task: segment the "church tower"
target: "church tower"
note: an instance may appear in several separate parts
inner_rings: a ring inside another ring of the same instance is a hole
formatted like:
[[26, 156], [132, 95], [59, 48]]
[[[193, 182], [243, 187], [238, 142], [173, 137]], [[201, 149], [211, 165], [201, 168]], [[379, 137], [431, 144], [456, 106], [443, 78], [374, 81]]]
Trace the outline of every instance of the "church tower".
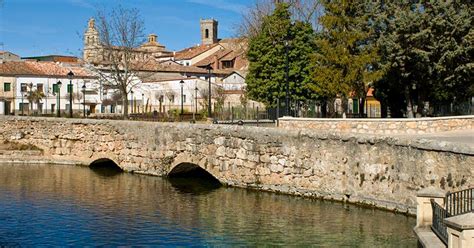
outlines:
[[100, 44], [99, 37], [99, 33], [95, 27], [95, 19], [91, 18], [88, 23], [88, 27], [84, 35], [84, 53], [83, 58], [86, 62], [90, 62], [95, 60], [97, 57]]
[[218, 23], [216, 20], [212, 19], [202, 19], [200, 20], [201, 32], [201, 36], [202, 44], [204, 45], [208, 45], [213, 44], [218, 42]]

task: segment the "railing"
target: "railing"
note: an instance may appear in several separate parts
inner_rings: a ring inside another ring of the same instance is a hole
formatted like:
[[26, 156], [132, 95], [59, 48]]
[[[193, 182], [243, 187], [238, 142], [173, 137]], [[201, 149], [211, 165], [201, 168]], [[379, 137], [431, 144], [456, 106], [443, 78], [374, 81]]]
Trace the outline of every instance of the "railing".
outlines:
[[433, 231], [440, 239], [444, 244], [447, 244], [448, 238], [447, 228], [443, 221], [444, 221], [445, 218], [449, 217], [449, 215], [446, 210], [432, 199], [431, 198], [431, 203], [433, 214], [433, 219], [431, 228]]
[[471, 212], [474, 212], [473, 206], [474, 204], [474, 197], [473, 199], [474, 192], [474, 188], [470, 188], [470, 189], [463, 190], [455, 192], [449, 193], [446, 196], [445, 203], [446, 201], [446, 209], [447, 213], [451, 216], [454, 216], [463, 214]]

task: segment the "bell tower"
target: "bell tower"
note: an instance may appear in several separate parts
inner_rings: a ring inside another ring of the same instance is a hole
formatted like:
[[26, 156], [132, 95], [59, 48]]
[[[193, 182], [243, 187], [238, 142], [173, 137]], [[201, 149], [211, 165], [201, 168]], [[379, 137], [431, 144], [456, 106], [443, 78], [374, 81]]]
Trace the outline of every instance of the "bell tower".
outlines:
[[88, 27], [85, 33], [84, 34], [84, 57], [83, 59], [88, 62], [92, 61], [97, 58], [95, 57], [97, 56], [98, 50], [100, 44], [99, 39], [99, 33], [95, 27], [95, 20], [91, 17], [88, 22]]
[[201, 19], [200, 22], [201, 36], [202, 44], [204, 45], [208, 45], [213, 44], [218, 42], [218, 23], [216, 20], [212, 19]]

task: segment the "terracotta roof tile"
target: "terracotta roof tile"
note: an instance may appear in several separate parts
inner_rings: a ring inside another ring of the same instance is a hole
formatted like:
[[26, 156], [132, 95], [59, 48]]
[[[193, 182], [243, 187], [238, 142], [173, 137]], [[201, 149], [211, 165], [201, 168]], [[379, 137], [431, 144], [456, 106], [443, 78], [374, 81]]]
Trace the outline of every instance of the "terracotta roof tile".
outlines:
[[184, 60], [193, 58], [219, 45], [217, 42], [216, 44], [208, 45], [200, 45], [188, 48], [182, 50], [177, 52], [175, 55], [175, 59], [178, 60]]
[[82, 78], [92, 78], [94, 77], [91, 72], [84, 68], [79, 67], [69, 66], [58, 64], [54, 62], [43, 62], [21, 61], [16, 61], [14, 62], [8, 62], [0, 63], [0, 75], [19, 76], [39, 76], [62, 77], [66, 77], [67, 73], [71, 70], [75, 75], [75, 77]]
[[215, 58], [217, 55], [217, 59], [220, 60], [227, 55], [233, 52], [232, 50], [226, 49], [222, 49], [224, 50], [220, 50], [214, 53], [200, 61], [194, 64], [194, 65], [199, 67], [202, 66], [206, 66], [215, 62]]

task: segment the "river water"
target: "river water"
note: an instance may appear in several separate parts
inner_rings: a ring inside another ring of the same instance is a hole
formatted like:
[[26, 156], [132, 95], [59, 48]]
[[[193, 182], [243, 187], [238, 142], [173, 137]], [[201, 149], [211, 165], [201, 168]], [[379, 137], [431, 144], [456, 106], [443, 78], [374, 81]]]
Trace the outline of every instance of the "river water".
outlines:
[[42, 246], [125, 245], [180, 246], [258, 246], [371, 247], [416, 247], [416, 240], [411, 229], [415, 224], [414, 218], [388, 212], [339, 203], [307, 199], [297, 197], [225, 187], [216, 188], [188, 179], [176, 179], [170, 180], [156, 177], [90, 169], [82, 167], [51, 165], [0, 165], [0, 245]]

